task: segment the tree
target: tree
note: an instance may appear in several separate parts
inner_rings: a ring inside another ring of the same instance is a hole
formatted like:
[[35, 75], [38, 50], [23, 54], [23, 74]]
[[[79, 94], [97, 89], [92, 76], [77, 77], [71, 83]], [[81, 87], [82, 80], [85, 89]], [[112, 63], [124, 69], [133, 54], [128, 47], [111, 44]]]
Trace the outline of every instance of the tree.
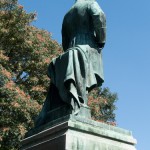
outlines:
[[115, 114], [115, 112], [114, 112], [116, 109], [115, 102], [116, 102], [118, 98], [116, 93], [111, 93], [109, 89], [110, 88], [96, 88], [96, 89], [92, 91], [89, 95], [89, 99], [88, 103], [91, 109], [91, 111], [92, 119], [98, 121], [107, 123], [112, 125], [116, 125]]
[[20, 140], [23, 136], [26, 131], [33, 127], [33, 121], [35, 117], [39, 112], [42, 104], [45, 98], [46, 92], [49, 85], [49, 80], [46, 74], [47, 67], [53, 56], [60, 54], [61, 48], [57, 42], [51, 39], [51, 34], [48, 32], [37, 28], [30, 25], [30, 24], [34, 19], [36, 15], [33, 13], [27, 14], [25, 10], [23, 10], [23, 6], [17, 4], [17, 0], [1, 0], [0, 3], [0, 65], [0, 112], [2, 117], [0, 119], [0, 133], [1, 149], [8, 150], [14, 149], [18, 149]]
[[[54, 40], [52, 38], [50, 33], [44, 30], [39, 29], [29, 24], [35, 19], [36, 15], [35, 13], [27, 13], [23, 8], [23, 6], [19, 5], [17, 0], [1, 0], [0, 3], [0, 112], [1, 116], [0, 121], [0, 145], [2, 150], [15, 150], [19, 148], [19, 142], [24, 135], [26, 131], [33, 127], [33, 121], [39, 112], [42, 106], [41, 105], [45, 99], [50, 82], [47, 76], [47, 67], [51, 60], [62, 52], [61, 46]], [[114, 102], [116, 97], [107, 90], [106, 89], [102, 90], [97, 89], [89, 94], [89, 104], [92, 109], [92, 115], [94, 120], [99, 120], [105, 122], [114, 122], [114, 115], [113, 110], [115, 109]], [[107, 113], [107, 110], [110, 110], [110, 113]]]
[[[5, 10], [1, 12], [1, 31], [0, 35], [1, 41], [1, 48], [3, 51], [5, 56], [9, 57], [7, 69], [12, 70], [13, 74], [14, 74], [13, 77], [16, 83], [27, 92], [29, 93], [31, 97], [38, 101], [42, 103], [42, 101], [44, 97], [46, 92], [46, 88], [47, 88], [49, 84], [49, 80], [46, 74], [47, 70], [47, 67], [51, 59], [57, 54], [61, 52], [61, 49], [58, 43], [50, 38], [51, 34], [48, 32], [29, 25], [34, 19], [36, 15], [36, 14], [32, 13], [28, 14], [23, 10], [23, 6], [19, 5], [17, 5], [17, 1], [16, 0], [14, 6], [10, 5], [6, 6], [9, 7]], [[27, 77], [29, 73], [30, 77], [26, 78]], [[44, 95], [43, 96], [43, 91], [45, 91]], [[11, 0], [7, 1], [10, 2]], [[25, 75], [27, 76], [22, 76]], [[21, 79], [24, 78], [23, 80]]]
[[12, 77], [10, 72], [8, 72], [1, 64], [0, 66], [0, 77], [1, 81], [0, 86], [0, 93], [1, 97], [0, 102], [0, 111], [1, 115], [0, 122], [0, 133], [1, 149], [6, 150], [10, 150], [16, 148], [16, 150], [19, 146], [19, 142], [24, 135], [26, 131], [30, 129], [33, 125], [33, 117], [35, 117], [39, 111], [40, 109], [40, 105], [35, 101], [31, 99], [31, 97], [22, 90], [12, 81]]

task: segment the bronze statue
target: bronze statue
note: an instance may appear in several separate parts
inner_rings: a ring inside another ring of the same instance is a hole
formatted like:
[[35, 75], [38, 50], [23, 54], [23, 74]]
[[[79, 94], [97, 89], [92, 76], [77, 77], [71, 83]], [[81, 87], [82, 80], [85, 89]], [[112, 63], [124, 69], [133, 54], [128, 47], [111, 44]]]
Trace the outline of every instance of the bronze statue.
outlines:
[[61, 106], [62, 105], [67, 104], [72, 109], [71, 114], [78, 114], [81, 107], [86, 107], [88, 102], [87, 94], [95, 87], [101, 86], [104, 80], [103, 74], [102, 53], [102, 48], [104, 47], [106, 38], [106, 21], [105, 16], [103, 12], [98, 4], [95, 0], [76, 0], [75, 4], [71, 8], [65, 16], [63, 21], [62, 28], [62, 44], [64, 52], [63, 54], [53, 60], [50, 64], [48, 70], [48, 74], [51, 79], [51, 85], [46, 101], [37, 121], [37, 125], [46, 116], [46, 113]]

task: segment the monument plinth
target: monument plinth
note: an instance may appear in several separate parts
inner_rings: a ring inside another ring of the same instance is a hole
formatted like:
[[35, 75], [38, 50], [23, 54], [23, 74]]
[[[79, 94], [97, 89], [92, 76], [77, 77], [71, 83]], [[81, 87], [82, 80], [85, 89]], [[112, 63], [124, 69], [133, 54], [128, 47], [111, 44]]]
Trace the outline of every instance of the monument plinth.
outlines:
[[72, 115], [69, 115], [64, 117], [46, 124], [40, 127], [34, 131], [31, 130], [30, 136], [26, 138], [22, 141], [22, 146], [21, 150], [136, 150], [135, 147], [136, 141], [133, 137], [131, 132], [123, 129], [95, 121], [81, 117], [77, 117]]

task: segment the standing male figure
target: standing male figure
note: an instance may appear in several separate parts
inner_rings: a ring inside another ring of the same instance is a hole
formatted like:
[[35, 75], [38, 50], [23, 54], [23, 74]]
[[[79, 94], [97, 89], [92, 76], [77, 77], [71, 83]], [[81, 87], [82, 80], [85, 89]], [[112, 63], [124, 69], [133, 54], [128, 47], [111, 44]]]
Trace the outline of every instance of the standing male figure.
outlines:
[[70, 86], [76, 89], [76, 94], [73, 93], [75, 90], [72, 93], [79, 105], [82, 103], [86, 105], [88, 100], [87, 97], [87, 92], [88, 92], [94, 88], [92, 87], [100, 86], [104, 80], [103, 74], [103, 70], [102, 57], [101, 51], [104, 46], [106, 39], [106, 19], [104, 13], [98, 4], [95, 0], [76, 0], [75, 4], [72, 7], [65, 16], [63, 21], [62, 28], [62, 43], [64, 51], [70, 53], [69, 56], [69, 63], [73, 63], [71, 68], [70, 66], [69, 70], [70, 75], [66, 74], [71, 78], [73, 83], [75, 84]]
[[105, 44], [106, 36], [106, 23], [105, 16], [103, 12], [98, 4], [95, 0], [76, 0], [75, 4], [71, 8], [65, 16], [63, 21], [62, 28], [62, 42], [64, 53], [58, 57], [54, 59], [50, 64], [48, 70], [48, 74], [51, 79], [51, 83], [52, 85], [49, 92], [46, 100], [42, 110], [37, 121], [40, 120], [39, 122], [43, 122], [43, 118], [45, 117], [47, 112], [60, 106], [59, 104], [68, 104], [72, 110], [72, 114], [78, 114], [81, 107], [86, 107], [88, 102], [87, 93], [91, 91], [95, 87], [101, 86], [104, 80], [103, 73], [102, 55], [102, 51], [101, 51]]

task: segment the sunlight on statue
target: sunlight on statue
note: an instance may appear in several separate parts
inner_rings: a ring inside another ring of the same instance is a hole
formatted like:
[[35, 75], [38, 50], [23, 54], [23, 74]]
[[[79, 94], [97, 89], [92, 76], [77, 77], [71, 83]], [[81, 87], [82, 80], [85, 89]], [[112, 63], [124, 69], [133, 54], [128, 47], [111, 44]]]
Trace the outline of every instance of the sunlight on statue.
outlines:
[[59, 108], [62, 106], [67, 105], [70, 110], [70, 114], [86, 117], [86, 112], [83, 113], [84, 108], [88, 108], [87, 104], [88, 100], [87, 95], [93, 88], [101, 86], [104, 81], [103, 71], [102, 56], [102, 50], [105, 44], [106, 38], [106, 21], [104, 13], [98, 4], [95, 0], [76, 0], [75, 4], [71, 8], [64, 17], [62, 28], [62, 44], [64, 53], [58, 57], [53, 59], [48, 68], [48, 75], [51, 79], [51, 83], [49, 91], [45, 102], [42, 110], [36, 122], [37, 126], [44, 124], [47, 117], [47, 113], [53, 110], [57, 110], [57, 113], [59, 113]]

